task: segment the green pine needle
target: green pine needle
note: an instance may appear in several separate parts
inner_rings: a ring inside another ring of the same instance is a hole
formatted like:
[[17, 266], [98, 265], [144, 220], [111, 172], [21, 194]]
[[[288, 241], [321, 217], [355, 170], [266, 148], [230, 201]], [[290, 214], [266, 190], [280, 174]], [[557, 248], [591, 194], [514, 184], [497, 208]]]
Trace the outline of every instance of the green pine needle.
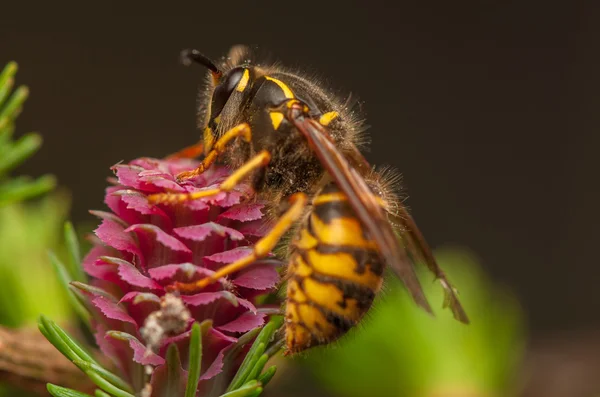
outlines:
[[56, 274], [61, 284], [67, 292], [67, 296], [70, 304], [75, 312], [86, 326], [91, 330], [91, 317], [89, 312], [74, 293], [71, 288], [69, 288], [71, 282], [73, 281], [69, 272], [63, 262], [58, 259], [54, 253], [49, 252], [48, 256]]
[[252, 346], [245, 358], [243, 362], [230, 385], [227, 391], [232, 391], [237, 389], [243, 385], [248, 377], [248, 376], [253, 369], [259, 357], [264, 353], [265, 347], [265, 343], [261, 342], [255, 343]]
[[262, 393], [263, 389], [262, 387], [258, 387], [255, 391], [255, 392], [247, 396], [250, 397], [257, 397]]
[[[119, 377], [101, 366], [86, 350], [73, 339], [61, 328], [52, 321], [41, 315], [38, 325], [41, 332], [62, 354], [70, 360], [87, 375], [89, 379], [103, 391], [115, 397], [134, 397], [132, 387]], [[71, 390], [52, 385], [53, 390], [49, 390], [51, 394], [56, 395], [65, 396], [70, 395], [65, 393], [77, 393]], [[74, 396], [84, 395], [86, 394], [70, 394]]]
[[257, 397], [262, 393], [263, 389], [263, 387], [258, 386], [254, 391], [247, 395], [247, 397]]
[[66, 244], [69, 256], [69, 261], [67, 262], [69, 266], [69, 271], [73, 280], [76, 281], [85, 282], [87, 279], [83, 271], [81, 264], [82, 259], [81, 256], [81, 251], [77, 235], [71, 222], [66, 222], [64, 226], [64, 237]]
[[35, 133], [28, 133], [20, 138], [11, 145], [7, 153], [0, 157], [0, 175], [7, 173], [11, 169], [15, 168], [36, 152], [41, 147], [42, 139], [40, 135]]
[[230, 364], [237, 359], [238, 355], [247, 344], [255, 340], [256, 336], [261, 332], [262, 328], [255, 328], [243, 334], [240, 338], [239, 336], [238, 340], [228, 350], [223, 361]]
[[266, 354], [262, 354], [258, 359], [256, 363], [252, 369], [249, 373], [247, 377], [247, 379], [252, 380], [256, 379], [261, 374], [263, 369], [270, 357]]
[[167, 364], [167, 388], [169, 395], [174, 395], [179, 391], [180, 381], [180, 357], [178, 348], [176, 344], [173, 343], [168, 346], [166, 362]]
[[27, 133], [12, 143], [11, 139], [14, 132], [14, 123], [21, 111], [23, 105], [29, 94], [29, 89], [24, 86], [19, 87], [13, 91], [14, 83], [14, 78], [18, 68], [16, 62], [9, 62], [0, 74], [0, 206], [38, 196], [51, 190], [57, 185], [54, 178], [47, 175], [34, 180], [27, 178], [10, 179], [6, 177], [8, 173], [34, 154], [41, 147], [42, 139], [40, 135], [35, 133]]
[[91, 371], [96, 372], [100, 376], [113, 385], [125, 391], [130, 393], [134, 393], [134, 392], [130, 385], [125, 381], [118, 376], [100, 366], [90, 362], [82, 360], [74, 360], [73, 363], [80, 369], [84, 372]]
[[[77, 360], [83, 360], [98, 365], [99, 364], [86, 350], [73, 339], [61, 328], [55, 323], [44, 316], [40, 316], [39, 325], [42, 332], [55, 347], [64, 355], [72, 361]], [[46, 332], [50, 337], [46, 336]]]
[[76, 281], [70, 282], [70, 289], [79, 294], [87, 293], [95, 295], [101, 296], [111, 301], [116, 303], [118, 301], [114, 296], [102, 289], [94, 286]]
[[263, 391], [262, 386], [257, 380], [253, 380], [249, 382], [233, 391], [224, 394], [219, 397], [246, 397], [257, 396]]
[[29, 89], [25, 86], [21, 86], [15, 90], [6, 103], [5, 103], [0, 111], [0, 120], [7, 119], [13, 121], [17, 118], [21, 111], [23, 104], [29, 95]]
[[109, 337], [117, 340], [130, 342], [131, 341], [138, 343], [141, 343], [136, 337], [128, 333], [120, 331], [110, 330], [105, 333], [105, 337]]
[[277, 369], [276, 366], [270, 366], [263, 374], [258, 377], [258, 381], [263, 385], [263, 387], [267, 385], [271, 380], [275, 374]]
[[202, 349], [202, 334], [201, 325], [196, 322], [192, 327], [189, 349], [189, 368], [187, 385], [186, 386], [185, 397], [195, 397], [201, 371]]
[[73, 281], [81, 282], [86, 280], [81, 264], [81, 257], [79, 243], [73, 227], [70, 222], [66, 222], [64, 226], [64, 238], [69, 256], [68, 266], [62, 261], [51, 251], [48, 255], [51, 263], [60, 283], [67, 292], [67, 296], [72, 308], [84, 324], [91, 330], [91, 317], [89, 311], [72, 288], [70, 286]]
[[[227, 392], [231, 392], [238, 389], [247, 382], [254, 379], [250, 376], [259, 376], [261, 371], [267, 361], [262, 358], [267, 346], [273, 337], [275, 333], [280, 327], [283, 321], [282, 317], [278, 316], [272, 319], [262, 329], [246, 356], [234, 378], [228, 387]], [[260, 369], [257, 370], [257, 366], [261, 366]]]
[[116, 397], [135, 397], [134, 395], [114, 385], [105, 379], [98, 373], [93, 370], [87, 370], [89, 371], [84, 371], [91, 381], [95, 384], [102, 390]]
[[10, 93], [13, 87], [14, 83], [14, 76], [18, 68], [16, 62], [9, 62], [4, 69], [0, 75], [0, 107], [2, 105]]
[[56, 180], [54, 176], [50, 175], [45, 175], [33, 180], [28, 177], [19, 177], [7, 180], [5, 183], [0, 185], [0, 206], [22, 201], [39, 196], [50, 191], [56, 187]]
[[72, 361], [77, 359], [81, 359], [77, 355], [61, 337], [56, 331], [52, 325], [50, 320], [41, 315], [39, 320], [38, 325], [40, 331], [52, 345], [53, 345], [67, 358]]
[[50, 394], [55, 397], [94, 397], [87, 394], [83, 393], [67, 388], [62, 387], [49, 383], [47, 385], [47, 389]]

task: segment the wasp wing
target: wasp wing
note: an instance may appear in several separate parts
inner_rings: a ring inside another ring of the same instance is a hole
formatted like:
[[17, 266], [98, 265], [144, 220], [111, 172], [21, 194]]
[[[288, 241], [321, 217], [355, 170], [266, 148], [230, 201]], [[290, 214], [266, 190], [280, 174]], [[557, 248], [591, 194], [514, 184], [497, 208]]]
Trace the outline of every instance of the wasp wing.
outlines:
[[[432, 314], [431, 308], [424, 294], [410, 259], [405, 250], [398, 242], [394, 231], [384, 211], [375, 198], [361, 175], [350, 165], [348, 161], [338, 150], [332, 141], [326, 129], [312, 118], [302, 117], [289, 117], [290, 121], [306, 139], [323, 166], [328, 172], [341, 190], [347, 195], [350, 203], [364, 227], [377, 244], [383, 259], [394, 271], [403, 282], [411, 294], [417, 304]], [[366, 164], [361, 161], [354, 161], [355, 164], [361, 168]]]
[[[468, 317], [458, 298], [457, 290], [450, 283], [445, 273], [437, 263], [432, 253], [430, 248], [414, 220], [405, 207], [400, 203], [395, 214], [391, 214], [395, 223], [400, 227], [400, 236], [404, 243], [409, 254], [415, 262], [419, 262], [426, 265], [443, 287], [445, 295], [444, 300], [444, 307], [449, 307], [453, 314], [454, 318], [466, 324], [470, 323]], [[353, 166], [365, 173], [369, 171], [368, 164], [358, 149], [354, 145], [350, 149], [351, 153], [349, 156]]]
[[401, 237], [405, 244], [408, 251], [415, 261], [424, 263], [427, 267], [435, 276], [442, 286], [445, 294], [444, 303], [444, 307], [449, 307], [453, 314], [454, 318], [466, 324], [470, 323], [468, 317], [458, 298], [457, 290], [450, 283], [445, 273], [437, 263], [428, 245], [413, 219], [404, 206], [400, 205], [398, 210], [398, 214], [393, 219], [399, 223], [402, 228]]

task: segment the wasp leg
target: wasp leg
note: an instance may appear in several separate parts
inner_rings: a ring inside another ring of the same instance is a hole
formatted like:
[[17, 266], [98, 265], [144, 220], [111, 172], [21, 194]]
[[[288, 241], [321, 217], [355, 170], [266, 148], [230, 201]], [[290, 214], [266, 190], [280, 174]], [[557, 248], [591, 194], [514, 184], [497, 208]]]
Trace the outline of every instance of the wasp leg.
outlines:
[[269, 232], [254, 245], [253, 252], [249, 255], [241, 259], [223, 267], [210, 276], [191, 283], [185, 283], [177, 282], [167, 287], [168, 290], [189, 293], [193, 293], [200, 290], [226, 276], [243, 269], [260, 259], [265, 257], [272, 251], [283, 236], [301, 217], [307, 204], [308, 199], [305, 193], [296, 193], [289, 197], [289, 207], [284, 214], [280, 217], [275, 225]]
[[173, 153], [166, 157], [167, 160], [176, 159], [192, 159], [198, 157], [204, 153], [204, 146], [203, 141], [199, 141], [199, 142], [193, 145], [188, 146], [182, 149], [177, 152]]
[[149, 195], [147, 200], [152, 204], [175, 204], [212, 196], [222, 192], [229, 192], [245, 178], [254, 171], [267, 165], [271, 159], [269, 151], [263, 150], [244, 164], [223, 181], [219, 187], [191, 193], [161, 193]]
[[233, 140], [238, 137], [242, 137], [247, 142], [251, 142], [251, 131], [250, 126], [246, 123], [242, 123], [229, 130], [215, 142], [213, 148], [207, 154], [197, 169], [183, 172], [177, 175], [177, 180], [180, 182], [187, 179], [193, 178], [200, 175], [214, 163], [220, 154], [224, 152], [227, 145]]

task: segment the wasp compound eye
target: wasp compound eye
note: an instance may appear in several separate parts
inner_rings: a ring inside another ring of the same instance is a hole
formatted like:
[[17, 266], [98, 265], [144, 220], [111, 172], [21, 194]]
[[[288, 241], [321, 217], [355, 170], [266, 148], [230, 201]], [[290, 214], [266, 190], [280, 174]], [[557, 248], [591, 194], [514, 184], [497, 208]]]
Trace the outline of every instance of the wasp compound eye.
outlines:
[[212, 99], [211, 111], [211, 115], [213, 119], [217, 117], [220, 114], [232, 93], [236, 88], [244, 75], [245, 69], [243, 68], [235, 68], [230, 71], [215, 89]]

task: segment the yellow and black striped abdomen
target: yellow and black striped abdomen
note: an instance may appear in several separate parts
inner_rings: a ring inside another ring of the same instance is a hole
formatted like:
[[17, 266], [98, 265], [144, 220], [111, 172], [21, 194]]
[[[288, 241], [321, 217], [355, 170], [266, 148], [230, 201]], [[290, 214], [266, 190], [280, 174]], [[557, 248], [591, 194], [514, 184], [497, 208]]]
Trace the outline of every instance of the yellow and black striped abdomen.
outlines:
[[356, 324], [370, 307], [382, 282], [383, 264], [376, 249], [375, 243], [369, 239], [344, 194], [331, 182], [313, 200], [313, 208], [294, 240], [294, 248], [288, 268], [287, 304], [286, 309], [286, 340], [288, 353], [295, 353], [316, 345], [328, 343], [338, 338]]

